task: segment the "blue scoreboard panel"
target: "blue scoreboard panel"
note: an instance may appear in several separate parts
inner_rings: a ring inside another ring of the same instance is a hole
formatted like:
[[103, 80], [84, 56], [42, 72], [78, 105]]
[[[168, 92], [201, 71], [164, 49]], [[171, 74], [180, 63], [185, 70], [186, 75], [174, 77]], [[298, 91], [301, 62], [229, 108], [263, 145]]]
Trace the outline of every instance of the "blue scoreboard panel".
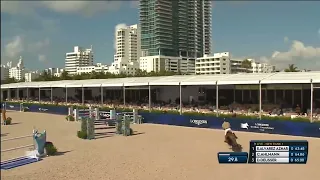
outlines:
[[243, 163], [241, 164], [245, 163], [246, 164], [248, 160], [248, 153], [246, 152], [219, 152], [218, 155], [218, 159], [219, 163], [223, 164], [230, 163], [236, 163], [238, 164]]
[[306, 164], [308, 156], [308, 141], [304, 140], [291, 141], [283, 140], [272, 141], [260, 140], [255, 140], [250, 142], [250, 148], [249, 153], [245, 152], [222, 152], [218, 153], [218, 157], [219, 163], [245, 163], [254, 164], [252, 163], [259, 164]]
[[304, 140], [296, 141], [286, 141], [282, 140], [284, 141], [251, 141], [250, 144], [250, 149], [248, 163], [273, 164], [306, 164], [308, 155], [308, 141]]

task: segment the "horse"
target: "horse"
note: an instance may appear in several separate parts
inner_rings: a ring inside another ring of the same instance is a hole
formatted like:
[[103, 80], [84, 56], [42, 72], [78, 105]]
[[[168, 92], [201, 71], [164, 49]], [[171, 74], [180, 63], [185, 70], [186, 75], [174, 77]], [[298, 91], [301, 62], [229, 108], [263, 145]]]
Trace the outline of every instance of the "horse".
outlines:
[[238, 144], [236, 139], [238, 138], [233, 132], [229, 131], [228, 131], [225, 136], [225, 141], [230, 147], [231, 145], [231, 149], [236, 152], [241, 152], [242, 150], [242, 146], [239, 144]]

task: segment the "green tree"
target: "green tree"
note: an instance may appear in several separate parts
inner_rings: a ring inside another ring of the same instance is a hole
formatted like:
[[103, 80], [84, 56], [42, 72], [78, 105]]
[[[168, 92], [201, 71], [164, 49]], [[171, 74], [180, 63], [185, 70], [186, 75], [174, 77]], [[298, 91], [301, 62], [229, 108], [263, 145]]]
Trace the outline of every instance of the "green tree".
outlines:
[[4, 80], [2, 84], [8, 84], [13, 83], [17, 83], [17, 80], [14, 78], [9, 78], [5, 80]]
[[241, 66], [243, 68], [245, 68], [245, 72], [248, 73], [250, 72], [250, 69], [252, 69], [252, 64], [250, 60], [246, 59], [242, 61]]
[[252, 68], [251, 61], [250, 61], [247, 59], [246, 59], [242, 61], [241, 66], [242, 67], [248, 69]]
[[67, 73], [69, 72], [64, 71], [61, 73], [60, 80], [70, 80], [71, 78], [71, 76]]
[[293, 64], [289, 64], [288, 68], [283, 71], [287, 72], [299, 72], [298, 68]]

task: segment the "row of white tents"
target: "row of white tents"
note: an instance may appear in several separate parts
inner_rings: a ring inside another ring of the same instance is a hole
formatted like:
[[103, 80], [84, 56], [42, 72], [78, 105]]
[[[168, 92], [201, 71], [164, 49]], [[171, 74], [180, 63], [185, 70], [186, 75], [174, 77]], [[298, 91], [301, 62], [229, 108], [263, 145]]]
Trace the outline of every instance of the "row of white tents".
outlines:
[[241, 74], [228, 74], [206, 75], [187, 75], [169, 76], [147, 77], [132, 77], [124, 78], [102, 79], [73, 80], [52, 81], [36, 82], [26, 82], [6, 84], [1, 85], [1, 89], [19, 88], [64, 87], [110, 87], [133, 86], [149, 86], [184, 85], [241, 85], [245, 84], [247, 85], [270, 84], [320, 84], [320, 71], [312, 71], [310, 72], [287, 72], [267, 73], [247, 74], [249, 73]]

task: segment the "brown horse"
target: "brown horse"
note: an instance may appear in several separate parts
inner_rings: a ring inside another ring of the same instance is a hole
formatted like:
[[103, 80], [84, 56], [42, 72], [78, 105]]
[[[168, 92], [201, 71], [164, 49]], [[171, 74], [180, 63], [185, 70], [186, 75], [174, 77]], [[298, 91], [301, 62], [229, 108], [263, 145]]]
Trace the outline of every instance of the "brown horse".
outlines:
[[233, 133], [234, 132], [228, 131], [225, 136], [225, 141], [230, 147], [231, 145], [231, 149], [236, 152], [240, 152], [242, 151], [242, 147], [239, 143], [238, 145], [236, 138], [237, 140], [237, 136]]

